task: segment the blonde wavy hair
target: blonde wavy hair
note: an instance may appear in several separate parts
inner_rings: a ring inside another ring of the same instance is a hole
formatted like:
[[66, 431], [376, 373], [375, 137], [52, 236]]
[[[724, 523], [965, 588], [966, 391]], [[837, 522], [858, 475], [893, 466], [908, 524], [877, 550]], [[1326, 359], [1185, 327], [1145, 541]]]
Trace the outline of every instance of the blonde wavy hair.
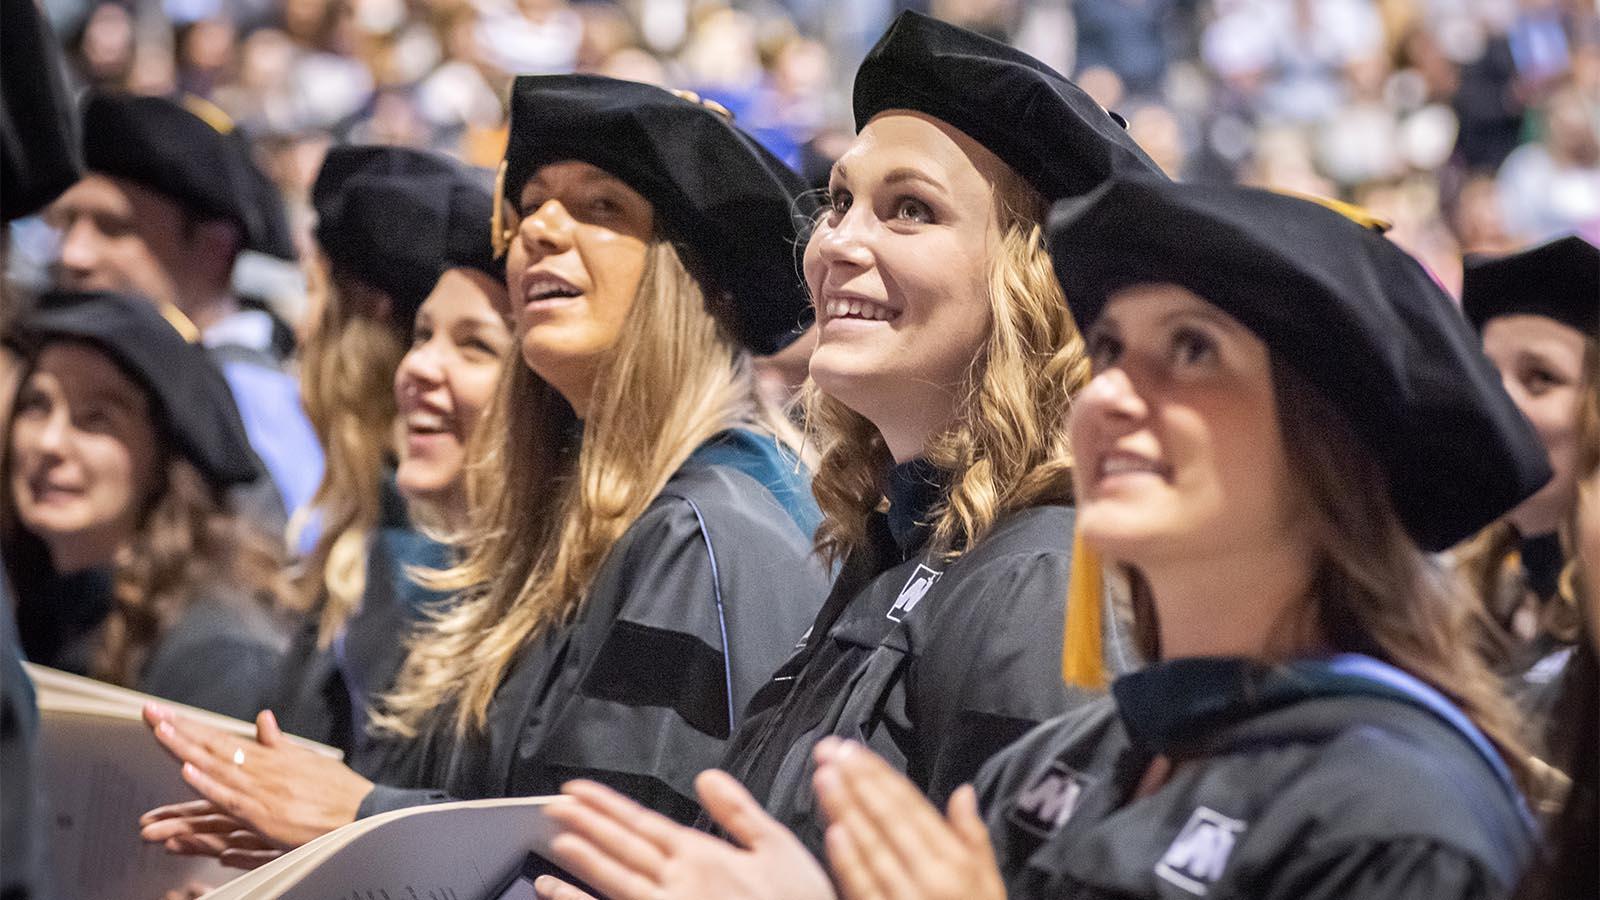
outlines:
[[[1091, 372], [1084, 345], [1052, 268], [1041, 225], [1046, 201], [1013, 172], [1006, 168], [994, 189], [994, 203], [1001, 234], [999, 250], [990, 259], [987, 282], [993, 321], [985, 345], [970, 366], [955, 426], [931, 440], [924, 458], [953, 478], [946, 498], [932, 513], [930, 547], [952, 559], [982, 540], [1001, 517], [1019, 508], [1071, 499], [1072, 456], [1066, 422], [1072, 399], [1088, 382]], [[873, 423], [808, 382], [802, 396], [809, 435], [821, 452], [812, 490], [825, 517], [817, 536], [817, 549], [830, 561], [839, 562], [865, 542], [868, 517], [884, 504], [885, 476], [894, 460]]]
[[317, 618], [319, 646], [326, 647], [360, 604], [365, 589], [369, 542], [382, 517], [382, 473], [394, 463], [397, 411], [392, 380], [408, 343], [388, 319], [392, 304], [385, 294], [330, 266], [324, 257], [311, 265], [312, 277], [320, 282], [324, 302], [302, 349], [300, 373], [304, 406], [325, 453], [325, 474], [310, 504], [321, 516], [321, 534], [305, 561], [296, 596], [297, 608]]
[[467, 484], [472, 517], [458, 566], [422, 577], [429, 588], [457, 593], [460, 601], [419, 628], [408, 644], [408, 659], [373, 723], [376, 731], [407, 738], [446, 724], [459, 735], [484, 729], [490, 700], [520, 651], [544, 632], [569, 622], [581, 609], [594, 576], [617, 540], [641, 515], [694, 450], [717, 433], [736, 427], [768, 432], [792, 448], [797, 435], [778, 410], [758, 397], [749, 353], [734, 341], [708, 309], [705, 292], [687, 270], [671, 242], [653, 240], [630, 312], [597, 380], [579, 448], [572, 448], [578, 424], [565, 398], [524, 364], [509, 364], [474, 436]]

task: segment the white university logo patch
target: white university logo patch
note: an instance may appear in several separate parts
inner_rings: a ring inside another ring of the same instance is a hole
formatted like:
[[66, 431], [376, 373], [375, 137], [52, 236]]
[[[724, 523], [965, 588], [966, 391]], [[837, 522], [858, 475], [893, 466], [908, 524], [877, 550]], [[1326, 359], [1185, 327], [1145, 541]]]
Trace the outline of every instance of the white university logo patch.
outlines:
[[1154, 868], [1158, 876], [1196, 895], [1203, 896], [1222, 873], [1239, 837], [1246, 829], [1246, 823], [1227, 817], [1203, 806], [1196, 809], [1178, 836]]
[[919, 563], [915, 571], [900, 592], [893, 606], [886, 616], [889, 620], [901, 622], [927, 594], [943, 573], [932, 569]]
[[1010, 822], [1038, 837], [1047, 837], [1071, 817], [1082, 795], [1090, 783], [1087, 778], [1058, 761], [1015, 798], [1007, 815]]

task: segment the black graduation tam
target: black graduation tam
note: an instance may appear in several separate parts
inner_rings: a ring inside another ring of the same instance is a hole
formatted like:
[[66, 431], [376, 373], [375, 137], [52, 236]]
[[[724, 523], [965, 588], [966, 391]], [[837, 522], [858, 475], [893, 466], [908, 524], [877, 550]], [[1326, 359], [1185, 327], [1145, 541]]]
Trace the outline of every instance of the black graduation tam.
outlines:
[[75, 110], [66, 88], [59, 45], [34, 0], [0, 0], [0, 16], [6, 24], [0, 34], [0, 215], [6, 221], [28, 215], [42, 208], [81, 177], [79, 154], [74, 129]]
[[287, 260], [296, 258], [283, 201], [276, 188], [252, 160], [248, 144], [223, 111], [196, 97], [185, 101], [187, 106], [167, 99], [91, 89], [84, 103], [82, 120], [84, 161], [89, 170], [127, 179], [168, 196], [201, 215], [232, 221], [241, 229], [244, 248]]
[[510, 97], [510, 135], [503, 176], [504, 197], [515, 206], [523, 186], [542, 165], [565, 160], [588, 162], [624, 182], [651, 202], [662, 235], [676, 246], [689, 269], [714, 300], [722, 292], [731, 298], [730, 330], [741, 343], [756, 353], [774, 353], [800, 333], [811, 308], [796, 260], [801, 231], [810, 222], [817, 203], [800, 177], [713, 107], [651, 85], [588, 75], [517, 76]]
[[34, 355], [48, 344], [65, 338], [90, 342], [104, 351], [150, 395], [160, 434], [218, 490], [256, 480], [260, 473], [230, 390], [222, 374], [205, 349], [184, 339], [150, 301], [132, 295], [104, 292], [61, 292], [46, 293], [19, 327], [22, 344]]
[[899, 15], [865, 58], [856, 75], [853, 93], [854, 116], [858, 131], [882, 111], [900, 109], [922, 112], [948, 123], [989, 149], [1051, 201], [1085, 193], [1117, 173], [1164, 177], [1159, 168], [1129, 136], [1122, 120], [1111, 114], [1070, 81], [1035, 58], [995, 40], [908, 10]]
[[441, 154], [391, 146], [355, 145], [331, 148], [312, 188], [312, 201], [318, 215], [316, 238], [332, 264], [389, 295], [396, 308], [393, 324], [408, 333], [415, 313], [446, 269], [459, 266], [477, 268], [504, 282], [504, 269], [491, 248], [492, 193], [486, 173], [478, 173]]
[[1571, 327], [1592, 339], [1600, 333], [1600, 249], [1574, 234], [1512, 254], [1496, 257], [1472, 257], [1466, 261], [1462, 305], [1473, 326], [1481, 331], [1488, 320], [1501, 315], [1532, 314], [1548, 317]]
[[1112, 293], [1135, 284], [1173, 283], [1192, 291], [1242, 323], [1340, 409], [1386, 472], [1392, 503], [1413, 538], [1426, 550], [1445, 549], [1486, 526], [1543, 486], [1551, 476], [1546, 455], [1534, 432], [1502, 387], [1500, 376], [1479, 349], [1478, 340], [1451, 300], [1416, 261], [1380, 234], [1316, 203], [1263, 190], [1118, 179], [1088, 195], [1056, 204], [1049, 221], [1051, 255], [1074, 317], [1086, 333]]

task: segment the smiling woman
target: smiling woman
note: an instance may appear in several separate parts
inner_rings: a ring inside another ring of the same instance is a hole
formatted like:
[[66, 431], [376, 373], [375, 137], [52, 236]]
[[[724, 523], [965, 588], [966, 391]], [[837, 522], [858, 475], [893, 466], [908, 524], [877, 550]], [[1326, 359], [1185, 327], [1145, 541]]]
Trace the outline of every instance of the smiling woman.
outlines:
[[377, 789], [364, 806], [365, 812], [440, 795], [479, 796], [551, 792], [566, 778], [582, 773], [630, 790], [655, 809], [683, 819], [694, 814], [690, 778], [715, 759], [751, 693], [796, 638], [821, 597], [822, 571], [806, 556], [817, 517], [791, 454], [797, 444], [782, 415], [759, 400], [750, 366], [750, 352], [775, 350], [797, 331], [802, 293], [789, 267], [799, 180], [714, 111], [657, 89], [599, 77], [519, 78], [514, 92], [512, 138], [504, 169], [501, 223], [520, 365], [508, 366], [482, 428], [497, 439], [470, 488], [486, 501], [470, 530], [470, 555], [434, 583], [463, 593], [463, 604], [416, 640], [384, 722], [398, 740], [390, 784], [425, 790]]
[[[1090, 699], [1092, 692], [1061, 681], [1063, 632], [1072, 564], [1072, 454], [1067, 441], [1065, 417], [1089, 373], [1084, 347], [1044, 249], [1041, 222], [1047, 200], [1080, 194], [1114, 171], [1157, 172], [1111, 116], [1060, 75], [1022, 53], [962, 29], [908, 12], [881, 39], [856, 75], [858, 136], [830, 174], [829, 205], [818, 215], [802, 263], [820, 325], [805, 402], [808, 422], [822, 455], [813, 489], [825, 515], [817, 545], [841, 570], [826, 604], [797, 650], [759, 691], [719, 771], [700, 779], [706, 826], [724, 828], [731, 842], [667, 824], [592, 783], [567, 787], [577, 801], [550, 813], [570, 830], [551, 845], [561, 864], [611, 897], [634, 899], [803, 896], [823, 882], [810, 856], [823, 853], [823, 826], [811, 787], [814, 750], [831, 735], [864, 741], [912, 780], [914, 791], [942, 803], [991, 756], [1038, 722]], [[1107, 628], [1102, 652], [1098, 624], [1091, 667], [1116, 673], [1131, 665], [1097, 582], [1069, 601]], [[1016, 105], [1032, 101], [1027, 120], [998, 120], [987, 111]], [[649, 839], [661, 852], [637, 853], [638, 839]]]
[[504, 283], [477, 269], [454, 267], [447, 269], [416, 315], [412, 344], [396, 370], [394, 390], [403, 433], [396, 473], [396, 486], [411, 503], [412, 516], [445, 533], [460, 533], [468, 524], [470, 506], [465, 483], [468, 452], [478, 422], [491, 400], [512, 344]]
[[1537, 431], [1555, 475], [1545, 487], [1454, 552], [1454, 566], [1475, 599], [1480, 649], [1530, 716], [1531, 737], [1542, 744], [1558, 699], [1560, 662], [1582, 638], [1576, 593], [1565, 572], [1572, 563], [1556, 531], [1577, 505], [1578, 420], [1583, 398], [1596, 387], [1584, 383], [1583, 367], [1586, 356], [1600, 352], [1600, 250], [1579, 236], [1571, 236], [1503, 257], [1472, 259], [1466, 267], [1462, 306], [1479, 333], [1485, 353], [1495, 364], [1509, 393]]
[[[343, 749], [356, 769], [370, 770], [366, 727], [371, 701], [389, 687], [403, 657], [403, 638], [425, 604], [441, 599], [416, 585], [405, 569], [447, 565], [446, 549], [417, 531], [411, 516], [449, 531], [467, 517], [463, 467], [470, 428], [499, 374], [499, 356], [508, 346], [502, 266], [494, 260], [486, 232], [492, 207], [487, 173], [473, 172], [438, 154], [391, 147], [347, 146], [329, 150], [314, 189], [319, 255], [310, 265], [321, 303], [304, 354], [306, 405], [329, 462], [316, 499], [321, 533], [305, 564], [299, 597], [308, 619], [290, 652], [270, 704], [284, 729]], [[449, 322], [441, 336], [434, 321]]]
[[227, 506], [226, 487], [255, 477], [254, 463], [226, 385], [201, 348], [187, 343], [148, 301], [123, 295], [64, 293], [43, 297], [39, 311], [18, 323], [25, 351], [21, 384], [5, 434], [0, 536], [11, 584], [17, 589], [19, 630], [27, 656], [36, 662], [236, 716], [250, 716], [260, 704], [284, 645], [283, 626], [272, 609], [283, 597], [278, 560], [265, 538], [248, 530]]
[[[339, 765], [281, 744], [269, 722], [246, 767], [208, 745], [207, 735], [151, 717], [164, 743], [187, 762], [186, 776], [210, 801], [236, 813], [221, 826], [194, 806], [147, 815], [144, 836], [181, 850], [200, 846], [244, 865], [309, 840], [361, 815], [449, 798], [551, 794], [568, 778], [583, 774], [629, 791], [666, 816], [693, 816], [691, 779], [718, 758], [750, 695], [798, 637], [821, 597], [825, 574], [808, 552], [816, 518], [783, 416], [758, 398], [751, 353], [774, 351], [798, 330], [804, 291], [791, 271], [801, 182], [712, 109], [650, 86], [587, 76], [524, 77], [512, 87], [512, 127], [493, 235], [506, 261], [518, 357], [504, 369], [474, 432], [465, 490], [472, 503], [457, 565], [423, 577], [426, 585], [455, 595], [405, 642], [404, 668], [377, 710], [376, 784]], [[480, 371], [457, 359], [447, 400], [424, 370], [444, 360], [443, 330], [456, 342], [469, 334], [468, 310], [436, 293], [424, 308], [398, 390], [409, 431], [403, 477], [420, 484], [455, 450], [448, 424], [479, 401]]]
[[1381, 236], [1317, 204], [1258, 190], [1125, 181], [1057, 207], [1051, 222], [1051, 254], [1089, 344], [1096, 373], [1071, 413], [1081, 540], [1114, 561], [1130, 582], [1141, 641], [1153, 664], [1112, 683], [1111, 695], [1042, 725], [994, 759], [942, 816], [872, 754], [840, 742], [820, 748], [816, 788], [828, 818], [828, 858], [844, 897], [995, 898], [1152, 898], [1203, 895], [1275, 900], [1361, 897], [1469, 900], [1505, 896], [1532, 855], [1536, 831], [1521, 794], [1530, 774], [1505, 701], [1468, 649], [1464, 612], [1422, 552], [1447, 546], [1534, 494], [1550, 475], [1534, 435], [1471, 342], [1465, 321], [1420, 266]]

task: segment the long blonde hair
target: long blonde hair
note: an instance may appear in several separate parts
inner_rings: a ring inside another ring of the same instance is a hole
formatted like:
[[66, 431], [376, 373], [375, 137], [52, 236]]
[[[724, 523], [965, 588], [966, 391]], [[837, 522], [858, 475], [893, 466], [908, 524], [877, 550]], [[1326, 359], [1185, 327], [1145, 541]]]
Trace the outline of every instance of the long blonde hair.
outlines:
[[407, 346], [388, 316], [387, 296], [318, 259], [311, 272], [323, 281], [324, 304], [302, 350], [301, 377], [303, 403], [324, 451], [325, 473], [310, 506], [320, 514], [321, 534], [306, 560], [296, 597], [299, 608], [317, 617], [319, 645], [326, 646], [360, 604], [365, 588], [369, 543], [382, 515], [382, 474], [393, 461], [397, 411], [392, 379]]
[[[1390, 500], [1388, 479], [1373, 454], [1357, 437], [1345, 416], [1295, 370], [1273, 359], [1275, 401], [1282, 428], [1285, 455], [1301, 474], [1306, 516], [1318, 553], [1306, 604], [1295, 611], [1315, 618], [1290, 618], [1278, 624], [1275, 645], [1293, 649], [1307, 624], [1320, 626], [1320, 638], [1336, 651], [1363, 653], [1385, 661], [1424, 681], [1451, 700], [1494, 743], [1524, 791], [1537, 787], [1515, 713], [1483, 660], [1472, 651], [1470, 617], [1450, 578], [1434, 566], [1410, 538]], [[1130, 583], [1136, 647], [1145, 660], [1162, 658], [1154, 597], [1140, 573], [1125, 569]]]
[[634, 523], [696, 448], [721, 431], [737, 427], [761, 429], [793, 445], [792, 430], [779, 412], [758, 399], [749, 356], [708, 311], [705, 295], [669, 241], [653, 240], [630, 313], [596, 383], [579, 449], [570, 447], [577, 424], [568, 402], [526, 365], [510, 363], [474, 438], [474, 458], [467, 477], [473, 512], [461, 563], [425, 579], [430, 588], [460, 594], [460, 602], [422, 626], [410, 641], [407, 662], [373, 723], [378, 730], [407, 738], [447, 721], [458, 735], [483, 729], [492, 695], [521, 650], [538, 636], [571, 620], [581, 607], [595, 574], [617, 540]]
[[[1044, 246], [1041, 222], [1045, 201], [1013, 172], [1005, 169], [993, 197], [1002, 234], [999, 249], [989, 263], [988, 293], [993, 323], [984, 347], [971, 366], [955, 426], [931, 441], [924, 458], [953, 477], [946, 499], [934, 511], [930, 547], [952, 558], [983, 539], [999, 518], [1011, 511], [1045, 502], [1070, 500], [1072, 458], [1066, 423], [1071, 400], [1090, 378], [1089, 360]], [[884, 503], [884, 477], [893, 461], [884, 440], [871, 422], [808, 382], [804, 395], [807, 424], [822, 453], [812, 488], [825, 517], [817, 536], [818, 550], [830, 561], [840, 561], [866, 540], [867, 517]]]

